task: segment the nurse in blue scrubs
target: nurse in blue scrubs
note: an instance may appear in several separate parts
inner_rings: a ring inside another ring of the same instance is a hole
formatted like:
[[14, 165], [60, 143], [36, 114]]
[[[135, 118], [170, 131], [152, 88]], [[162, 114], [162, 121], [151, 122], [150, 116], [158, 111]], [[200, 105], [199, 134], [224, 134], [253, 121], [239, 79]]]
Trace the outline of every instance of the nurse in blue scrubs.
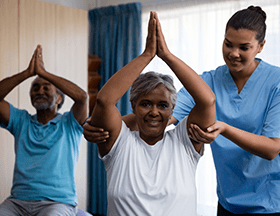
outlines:
[[[191, 125], [190, 132], [192, 138], [198, 142], [212, 143], [211, 146], [217, 175], [218, 215], [252, 214], [263, 215], [280, 215], [280, 115], [280, 68], [269, 64], [255, 57], [262, 51], [265, 43], [266, 13], [259, 7], [250, 6], [249, 8], [236, 12], [227, 23], [223, 45], [223, 56], [226, 64], [208, 72], [203, 72], [202, 77], [212, 89], [216, 96], [216, 122], [204, 132], [197, 125]], [[177, 94], [177, 102], [173, 114], [176, 120], [180, 121], [183, 117], [187, 115], [194, 103], [187, 91], [183, 87]]]
[[[211, 88], [216, 96], [216, 122], [204, 132], [196, 125], [191, 125], [189, 129], [190, 138], [198, 142], [211, 143], [212, 151], [217, 174], [218, 216], [225, 216], [249, 214], [254, 215], [280, 215], [280, 111], [280, 68], [269, 64], [256, 57], [262, 50], [265, 44], [266, 20], [266, 14], [259, 6], [251, 6], [246, 9], [238, 11], [230, 18], [226, 26], [225, 35], [223, 43], [223, 56], [226, 64], [210, 71], [204, 72], [201, 76]], [[177, 93], [177, 102], [169, 123], [177, 123], [187, 116], [195, 104], [189, 93], [183, 88]], [[84, 124], [84, 135], [90, 142], [102, 142], [107, 139], [109, 134], [100, 129]], [[137, 131], [135, 117], [131, 114], [122, 117], [128, 127]]]

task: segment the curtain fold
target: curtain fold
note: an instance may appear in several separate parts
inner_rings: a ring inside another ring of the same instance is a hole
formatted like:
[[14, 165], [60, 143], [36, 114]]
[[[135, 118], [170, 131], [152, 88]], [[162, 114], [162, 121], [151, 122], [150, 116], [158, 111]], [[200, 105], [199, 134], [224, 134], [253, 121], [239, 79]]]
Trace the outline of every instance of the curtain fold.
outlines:
[[[141, 25], [141, 3], [133, 3], [129, 4], [125, 4], [100, 8], [89, 11], [89, 55], [97, 55], [102, 61], [99, 73], [102, 78], [100, 86], [103, 86], [112, 75], [141, 53], [142, 32]], [[106, 172], [102, 161], [98, 157], [98, 153], [96, 144], [90, 143], [88, 145], [88, 203], [87, 210], [93, 214], [102, 215], [106, 215], [107, 211]], [[117, 106], [122, 116], [132, 112], [129, 101], [129, 91], [118, 101]]]

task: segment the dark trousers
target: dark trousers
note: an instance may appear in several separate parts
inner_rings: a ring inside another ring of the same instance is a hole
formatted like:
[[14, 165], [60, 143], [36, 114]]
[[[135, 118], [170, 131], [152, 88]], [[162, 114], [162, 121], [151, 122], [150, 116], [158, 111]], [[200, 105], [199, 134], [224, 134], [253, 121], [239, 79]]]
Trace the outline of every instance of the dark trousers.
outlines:
[[234, 216], [238, 215], [239, 216], [244, 216], [242, 215], [247, 216], [280, 216], [280, 213], [264, 214], [235, 214], [230, 212], [223, 208], [221, 204], [219, 202], [218, 205], [218, 209], [217, 216]]

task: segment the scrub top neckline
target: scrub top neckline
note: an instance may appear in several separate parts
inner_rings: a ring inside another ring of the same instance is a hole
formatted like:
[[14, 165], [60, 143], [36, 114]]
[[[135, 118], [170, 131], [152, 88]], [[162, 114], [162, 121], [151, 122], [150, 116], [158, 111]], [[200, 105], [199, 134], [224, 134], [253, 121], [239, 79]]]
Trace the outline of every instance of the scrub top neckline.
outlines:
[[254, 71], [248, 79], [242, 89], [240, 93], [238, 93], [238, 89], [234, 81], [230, 72], [229, 71], [228, 66], [226, 72], [226, 76], [230, 77], [230, 83], [227, 83], [228, 87], [227, 85], [226, 88], [234, 89], [234, 91], [230, 91], [233, 97], [236, 98], [244, 99], [249, 92], [248, 92], [252, 87], [256, 85], [256, 81], [261, 70], [263, 61], [261, 59], [257, 58], [254, 59], [260, 62]]

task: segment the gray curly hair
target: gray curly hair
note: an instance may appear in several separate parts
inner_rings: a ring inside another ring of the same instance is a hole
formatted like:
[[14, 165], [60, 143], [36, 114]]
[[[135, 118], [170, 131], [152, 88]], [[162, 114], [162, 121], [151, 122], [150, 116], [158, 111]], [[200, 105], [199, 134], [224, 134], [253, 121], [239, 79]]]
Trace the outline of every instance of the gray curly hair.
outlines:
[[147, 94], [157, 87], [157, 86], [161, 84], [165, 86], [171, 93], [171, 100], [172, 106], [175, 106], [177, 97], [176, 88], [174, 87], [173, 80], [171, 76], [158, 73], [152, 71], [142, 74], [140, 74], [136, 80], [133, 83], [131, 87], [130, 94], [130, 102], [132, 102], [136, 103], [139, 97], [139, 95], [143, 94]]

